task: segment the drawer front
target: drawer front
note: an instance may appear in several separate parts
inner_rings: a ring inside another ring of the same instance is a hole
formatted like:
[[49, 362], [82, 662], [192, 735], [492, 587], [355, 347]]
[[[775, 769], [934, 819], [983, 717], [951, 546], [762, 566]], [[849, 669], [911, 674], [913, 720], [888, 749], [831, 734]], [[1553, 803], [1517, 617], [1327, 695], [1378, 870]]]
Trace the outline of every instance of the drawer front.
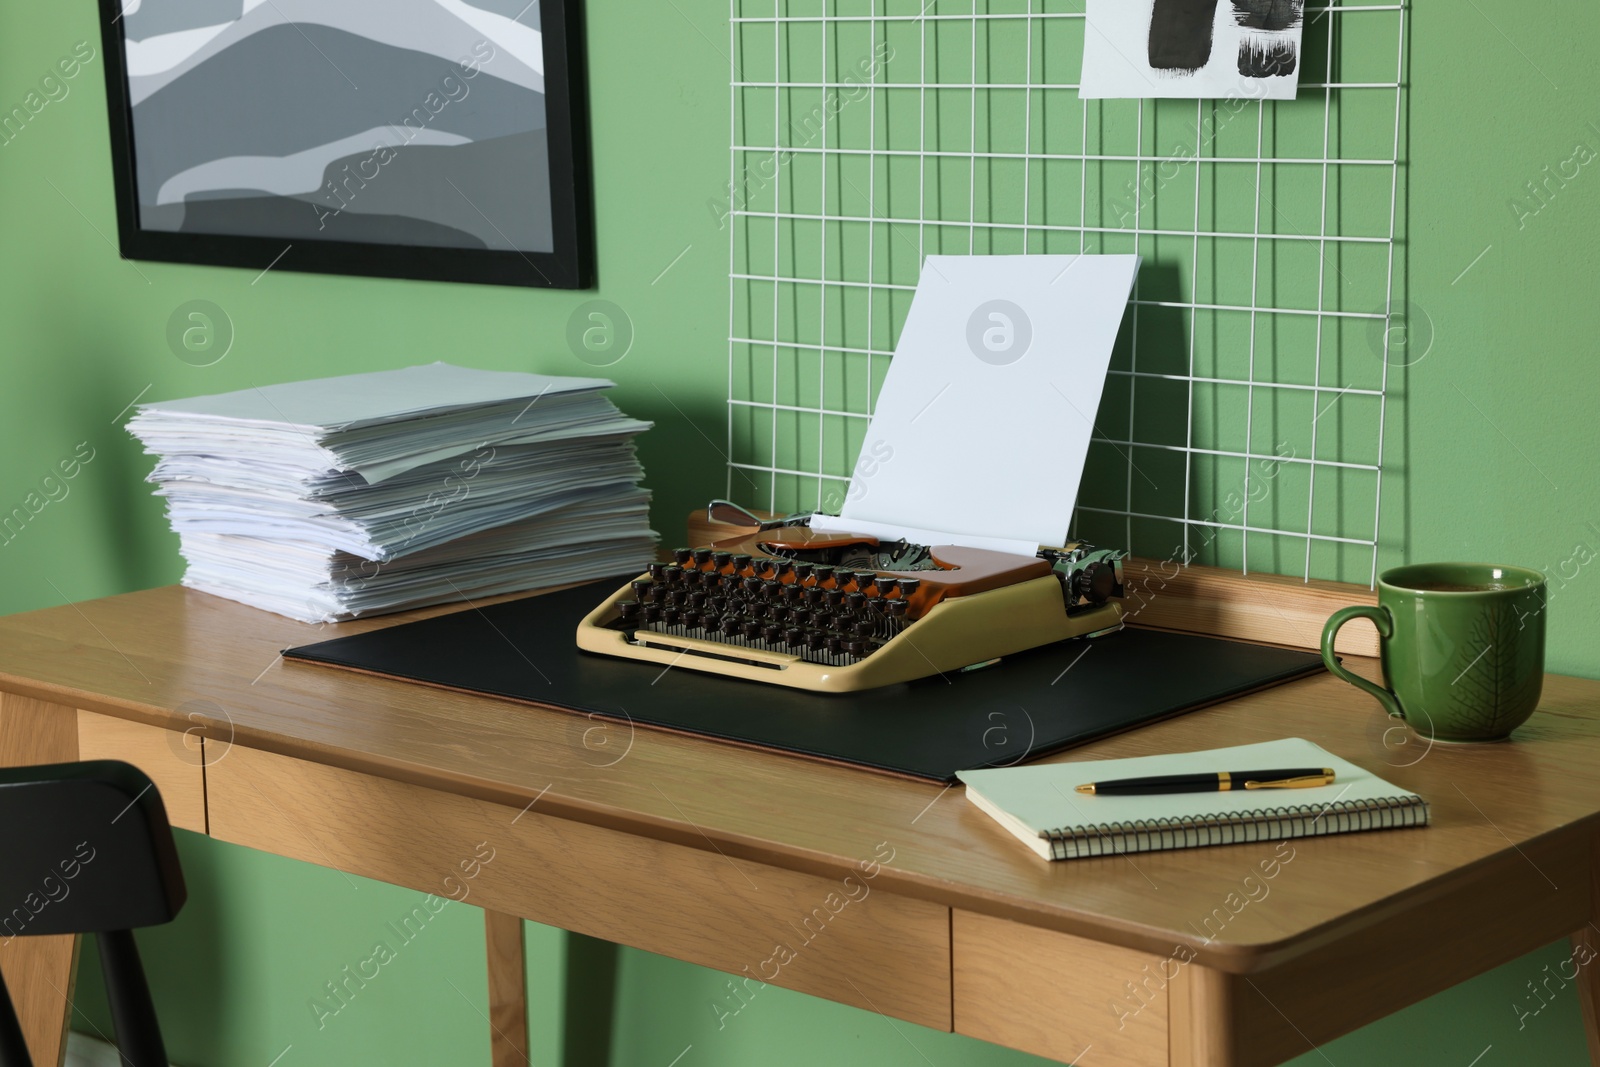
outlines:
[[1150, 1067], [1168, 1062], [1168, 1001], [1166, 987], [1182, 963], [1179, 959], [1169, 959], [956, 909], [952, 915], [954, 1027], [957, 1032], [1082, 1067]]
[[747, 1000], [765, 981], [943, 1030], [951, 1029], [949, 911], [943, 906], [891, 895], [860, 872], [831, 880], [612, 830], [401, 783], [236, 746], [208, 769], [212, 834], [217, 838], [423, 891], [725, 971], [738, 977], [735, 993]]
[[160, 793], [171, 825], [200, 833], [207, 833], [203, 740], [196, 734], [188, 734], [78, 709], [77, 714], [79, 759], [83, 760], [116, 759], [135, 765], [150, 778]]

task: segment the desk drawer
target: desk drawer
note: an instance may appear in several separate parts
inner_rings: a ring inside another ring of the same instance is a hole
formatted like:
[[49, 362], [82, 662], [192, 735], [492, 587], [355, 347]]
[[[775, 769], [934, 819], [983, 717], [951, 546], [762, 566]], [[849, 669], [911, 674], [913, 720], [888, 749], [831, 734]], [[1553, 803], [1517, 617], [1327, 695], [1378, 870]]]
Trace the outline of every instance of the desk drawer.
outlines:
[[146, 774], [159, 790], [171, 825], [201, 833], [207, 833], [204, 768], [200, 737], [79, 709], [77, 713], [79, 760], [116, 759], [132, 764]]
[[1179, 963], [1152, 955], [956, 909], [952, 917], [954, 992], [954, 1028], [957, 1032], [1083, 1067], [1149, 1067], [1168, 1064], [1168, 999], [1162, 974], [1174, 972]]
[[208, 769], [212, 834], [217, 838], [458, 900], [754, 979], [805, 992], [947, 1031], [951, 1028], [949, 914], [946, 907], [891, 895], [857, 873], [848, 881], [808, 875], [612, 830], [276, 755], [237, 746]]

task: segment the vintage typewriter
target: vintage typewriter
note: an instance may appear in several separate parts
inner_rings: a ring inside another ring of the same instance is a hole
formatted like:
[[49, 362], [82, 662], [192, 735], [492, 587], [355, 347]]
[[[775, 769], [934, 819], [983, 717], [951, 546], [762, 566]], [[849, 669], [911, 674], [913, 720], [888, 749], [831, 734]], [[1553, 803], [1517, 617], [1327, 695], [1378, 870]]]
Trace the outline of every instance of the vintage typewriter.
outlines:
[[986, 666], [1009, 654], [1069, 638], [1096, 636], [1121, 628], [1122, 553], [1078, 543], [1025, 556], [958, 546], [927, 545], [811, 530], [807, 515], [766, 521], [727, 501], [715, 501], [708, 509], [709, 521], [756, 529], [700, 548], [681, 548], [598, 606], [578, 627], [578, 646], [589, 651], [823, 692], [855, 691]]

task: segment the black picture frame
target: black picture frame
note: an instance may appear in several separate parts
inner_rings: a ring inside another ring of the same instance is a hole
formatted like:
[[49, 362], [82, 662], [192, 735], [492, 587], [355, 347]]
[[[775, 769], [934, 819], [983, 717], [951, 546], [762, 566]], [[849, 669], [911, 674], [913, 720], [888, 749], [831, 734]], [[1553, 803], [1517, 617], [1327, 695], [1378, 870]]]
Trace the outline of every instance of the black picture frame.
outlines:
[[540, 0], [552, 224], [552, 251], [459, 248], [338, 240], [183, 232], [142, 228], [135, 167], [138, 158], [121, 15], [125, 0], [100, 0], [108, 99], [111, 150], [121, 256], [127, 259], [294, 271], [564, 289], [587, 289], [594, 285], [593, 220], [581, 0]]

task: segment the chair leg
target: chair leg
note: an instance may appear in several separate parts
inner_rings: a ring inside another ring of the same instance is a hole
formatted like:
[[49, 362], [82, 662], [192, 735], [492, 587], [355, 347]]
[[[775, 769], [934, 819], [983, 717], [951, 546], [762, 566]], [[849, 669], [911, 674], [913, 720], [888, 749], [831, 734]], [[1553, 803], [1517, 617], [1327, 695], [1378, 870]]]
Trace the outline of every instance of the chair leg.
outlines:
[[108, 1000], [112, 1015], [117, 1043], [124, 1067], [168, 1067], [168, 1062], [146, 979], [131, 930], [97, 933], [97, 940]]
[[4, 980], [0, 978], [0, 1067], [33, 1067], [32, 1062], [21, 1027]]

